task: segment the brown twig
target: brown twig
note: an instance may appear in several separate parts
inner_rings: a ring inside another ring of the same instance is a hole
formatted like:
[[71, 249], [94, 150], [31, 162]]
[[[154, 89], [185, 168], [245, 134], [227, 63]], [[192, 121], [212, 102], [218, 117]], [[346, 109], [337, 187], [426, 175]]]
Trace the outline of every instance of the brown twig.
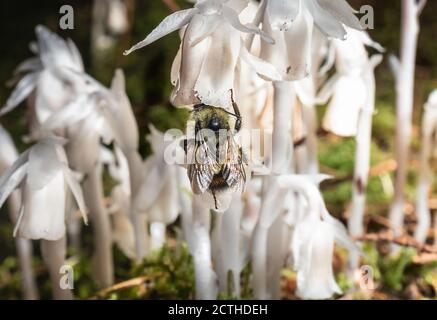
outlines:
[[101, 290], [94, 296], [89, 299], [94, 300], [100, 298], [98, 297], [103, 297], [115, 292], [123, 290], [140, 286], [146, 284], [147, 281], [150, 281], [150, 276], [141, 276], [139, 277], [133, 278], [116, 284]]
[[391, 231], [385, 231], [383, 232], [366, 234], [361, 236], [355, 237], [355, 240], [360, 241], [369, 241], [378, 242], [382, 241], [389, 242], [403, 246], [410, 247], [414, 248], [423, 253], [425, 253], [437, 255], [437, 249], [430, 245], [420, 243], [410, 236], [408, 235], [404, 235], [396, 237]]

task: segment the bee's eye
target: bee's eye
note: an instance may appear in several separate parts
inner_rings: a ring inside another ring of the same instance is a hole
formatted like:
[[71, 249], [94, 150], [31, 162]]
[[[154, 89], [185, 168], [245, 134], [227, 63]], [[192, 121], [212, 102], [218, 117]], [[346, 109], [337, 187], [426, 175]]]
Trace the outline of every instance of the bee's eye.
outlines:
[[220, 122], [218, 118], [216, 117], [212, 117], [209, 121], [208, 128], [214, 131], [218, 131], [220, 128]]

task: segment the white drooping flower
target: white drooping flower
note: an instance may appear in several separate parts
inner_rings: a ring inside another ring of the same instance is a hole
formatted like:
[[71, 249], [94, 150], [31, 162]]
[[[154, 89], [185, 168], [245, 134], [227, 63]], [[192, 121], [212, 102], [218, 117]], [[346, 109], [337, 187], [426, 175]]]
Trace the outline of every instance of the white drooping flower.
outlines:
[[317, 216], [310, 213], [297, 225], [293, 235], [293, 251], [295, 267], [298, 272], [297, 279], [297, 295], [304, 298], [313, 299], [325, 299], [329, 298], [334, 294], [340, 294], [341, 290], [335, 280], [332, 268], [332, 264], [334, 249], [334, 230], [333, 226], [326, 222], [320, 220]]
[[315, 25], [325, 36], [345, 40], [347, 33], [345, 25], [355, 29], [362, 30], [358, 18], [354, 15], [354, 11], [345, 0], [338, 0], [334, 1], [328, 0], [264, 0], [260, 6], [260, 10], [254, 22], [257, 25], [262, 22], [263, 30], [275, 40], [275, 44], [273, 45], [266, 43], [262, 43], [261, 58], [275, 66], [281, 74], [284, 80], [298, 80], [308, 76], [311, 70], [311, 53], [313, 30]]
[[143, 168], [145, 175], [138, 191], [132, 204], [140, 214], [147, 214], [147, 218], [154, 226], [152, 231], [152, 247], [156, 248], [161, 246], [165, 237], [165, 226], [174, 222], [180, 213], [179, 192], [186, 192], [180, 189], [178, 182], [178, 170], [185, 170], [174, 165], [170, 165], [165, 162], [164, 155], [165, 150], [168, 145], [164, 139], [164, 134], [160, 132], [154, 127], [150, 126], [151, 133], [147, 138], [152, 147], [153, 153], [145, 162]]
[[63, 147], [65, 140], [54, 135], [43, 139], [21, 155], [7, 171], [0, 177], [0, 207], [15, 188], [20, 187], [23, 199], [19, 217], [13, 234], [25, 238], [31, 239], [60, 240], [65, 234], [66, 195], [68, 188], [73, 193], [86, 224], [87, 222], [86, 211], [81, 188], [69, 167]]
[[102, 163], [108, 166], [108, 170], [111, 177], [119, 183], [111, 189], [111, 204], [108, 210], [112, 218], [112, 226], [113, 230], [112, 234], [114, 242], [125, 255], [131, 259], [135, 259], [136, 255], [135, 248], [135, 237], [134, 228], [130, 219], [129, 220], [131, 194], [130, 181], [130, 174], [127, 160], [119, 147], [115, 146], [113, 153], [110, 150], [103, 147], [101, 151], [101, 155]]
[[37, 38], [37, 42], [32, 47], [34, 52], [37, 56], [29, 59], [25, 61], [16, 68], [15, 75], [21, 77], [11, 95], [4, 106], [0, 111], [0, 116], [12, 110], [33, 93], [35, 91], [35, 104], [32, 106], [36, 115], [35, 124], [37, 127], [49, 117], [52, 112], [58, 110], [70, 101], [73, 96], [77, 93], [74, 84], [64, 80], [58, 71], [65, 68], [73, 70], [77, 72], [83, 72], [84, 68], [81, 56], [76, 46], [70, 39], [66, 40], [51, 32], [43, 26], [39, 25], [35, 30]]
[[18, 157], [18, 154], [14, 144], [11, 137], [7, 131], [0, 125], [0, 173], [4, 172], [9, 166], [13, 164]]
[[165, 18], [158, 27], [154, 30], [142, 41], [129, 50], [126, 54], [143, 47], [174, 31], [184, 27], [180, 49], [173, 63], [171, 78], [172, 82], [175, 87], [171, 99], [172, 103], [177, 106], [189, 105], [201, 102], [207, 104], [232, 109], [231, 91], [234, 87], [235, 71], [240, 58], [252, 67], [265, 78], [278, 80], [280, 76], [275, 68], [249, 53], [242, 42], [241, 33], [251, 33], [260, 35], [264, 41], [272, 43], [272, 39], [257, 28], [250, 25], [243, 25], [239, 19], [239, 14], [248, 4], [248, 0], [203, 0], [197, 2], [192, 9], [179, 11]]
[[332, 132], [340, 136], [346, 137], [355, 136], [358, 128], [358, 119], [360, 112], [367, 102], [368, 96], [368, 84], [364, 76], [371, 67], [369, 64], [369, 56], [365, 46], [370, 46], [382, 52], [384, 49], [379, 44], [372, 41], [366, 32], [348, 29], [349, 38], [343, 42], [334, 38], [331, 42], [327, 62], [320, 72], [324, 73], [330, 68], [335, 60], [336, 74], [326, 84], [320, 93], [320, 102], [324, 102], [331, 98], [323, 122], [324, 129]]
[[418, 221], [414, 236], [416, 240], [422, 243], [426, 241], [431, 223], [431, 215], [429, 205], [429, 193], [434, 176], [430, 165], [431, 161], [430, 161], [435, 155], [435, 134], [437, 127], [437, 88], [429, 96], [427, 101], [424, 106], [424, 112], [422, 116], [421, 140], [422, 144], [420, 160], [420, 168], [416, 199], [416, 213]]
[[286, 188], [300, 194], [305, 202], [303, 211], [301, 215], [295, 218], [293, 235], [291, 245], [293, 256], [294, 267], [297, 272], [297, 294], [304, 299], [327, 299], [336, 293], [340, 294], [341, 291], [336, 282], [334, 276], [332, 263], [335, 243], [347, 249], [352, 252], [361, 252], [355, 244], [349, 237], [345, 227], [328, 213], [321, 194], [317, 186], [326, 176], [321, 175], [317, 176], [289, 175], [285, 175], [278, 178], [278, 186], [281, 188]]

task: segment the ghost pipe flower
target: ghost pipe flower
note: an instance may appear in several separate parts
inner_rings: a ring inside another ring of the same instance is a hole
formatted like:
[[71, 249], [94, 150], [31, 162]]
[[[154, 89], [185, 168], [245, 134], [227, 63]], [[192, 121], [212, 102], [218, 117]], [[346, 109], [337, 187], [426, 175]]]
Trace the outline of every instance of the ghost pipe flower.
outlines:
[[[112, 132], [108, 132], [106, 124], [103, 116], [94, 110], [99, 108], [100, 99], [96, 96], [92, 95], [86, 104], [75, 101], [52, 115], [42, 126], [47, 130], [61, 128], [68, 128], [69, 143], [67, 146], [67, 152], [69, 160], [73, 168], [85, 175], [85, 179], [83, 185], [85, 192], [85, 200], [90, 211], [90, 215], [92, 222], [95, 250], [95, 273], [97, 281], [101, 287], [105, 287], [110, 286], [113, 282], [113, 274], [112, 241], [109, 217], [103, 202], [103, 189], [101, 177], [102, 171], [102, 166], [100, 156], [100, 137], [103, 136], [108, 142], [108, 135], [112, 137]], [[64, 116], [70, 114], [73, 110], [81, 107], [84, 108], [82, 113], [78, 114], [70, 118]], [[86, 113], [86, 108], [91, 109]], [[83, 115], [87, 118], [82, 119]]]
[[[379, 44], [372, 41], [368, 34], [363, 31], [349, 30], [348, 40], [342, 41], [335, 39], [331, 40], [327, 61], [319, 73], [325, 74], [335, 62], [337, 72], [326, 84], [319, 94], [319, 103], [324, 103], [332, 96], [323, 121], [323, 128], [343, 137], [356, 136], [356, 143], [355, 162], [353, 192], [351, 210], [348, 226], [352, 236], [357, 236], [363, 234], [363, 222], [365, 207], [365, 191], [367, 186], [370, 156], [372, 119], [375, 101], [375, 88], [374, 69], [380, 62], [382, 55], [376, 55], [369, 59], [366, 46], [371, 46], [381, 52], [385, 50]], [[352, 253], [349, 259], [350, 271], [355, 271], [358, 266], [358, 255]]]
[[[372, 119], [374, 111], [375, 101], [375, 81], [374, 70], [382, 59], [382, 55], [374, 55], [369, 60], [368, 65], [364, 71], [363, 78], [366, 84], [366, 96], [365, 103], [360, 113], [358, 121], [358, 131], [356, 137], [357, 145], [356, 143], [355, 163], [352, 202], [350, 217], [348, 225], [351, 236], [357, 236], [363, 234], [365, 205], [366, 196], [365, 192], [367, 185], [370, 162], [371, 134], [372, 128]], [[357, 253], [351, 252], [349, 259], [349, 266], [351, 270], [355, 270], [358, 266], [359, 258]]]
[[[302, 216], [296, 218], [294, 234], [292, 240], [292, 244], [295, 268], [298, 272], [298, 292], [301, 297], [311, 299], [327, 299], [334, 293], [339, 291], [332, 274], [332, 256], [333, 240], [350, 250], [357, 250], [356, 246], [349, 238], [343, 225], [329, 215], [317, 185], [327, 177], [325, 176], [282, 175], [275, 178], [274, 182], [269, 184], [270, 188], [267, 196], [264, 196], [261, 208], [260, 219], [256, 228], [263, 227], [267, 229], [277, 220], [279, 212], [283, 212], [286, 205], [285, 201], [287, 193], [295, 192], [303, 197], [305, 208]], [[254, 246], [252, 254], [252, 266], [254, 270], [254, 292], [256, 297], [261, 299], [272, 298], [278, 290], [270, 286], [269, 294], [267, 290], [266, 277], [267, 266], [264, 257], [266, 253], [261, 250], [267, 250], [267, 246]], [[258, 241], [268, 243], [260, 237], [267, 237], [267, 232], [256, 232], [253, 245]], [[324, 234], [316, 236], [312, 229], [316, 223]], [[328, 250], [324, 256], [318, 257], [319, 253]], [[263, 211], [271, 212], [270, 216], [262, 213]], [[261, 276], [256, 272], [262, 272]]]
[[417, 43], [419, 31], [419, 17], [427, 1], [425, 0], [402, 0], [402, 23], [401, 38], [402, 36], [400, 59], [392, 58], [392, 65], [395, 77], [397, 101], [396, 104], [397, 120], [396, 131], [396, 158], [397, 164], [395, 188], [395, 193], [389, 214], [391, 226], [398, 236], [401, 232], [404, 215], [404, 196], [407, 174], [412, 125], [412, 115], [414, 100], [414, 80]]
[[[44, 124], [44, 128], [50, 130], [61, 127], [71, 128], [68, 133], [74, 135], [77, 131], [80, 136], [84, 136], [84, 131], [95, 136], [94, 140], [97, 144], [96, 135], [100, 135], [107, 142], [114, 140], [124, 153], [129, 165], [131, 190], [131, 202], [135, 198], [142, 179], [141, 165], [142, 159], [138, 152], [138, 127], [128, 98], [125, 92], [125, 84], [124, 73], [120, 70], [116, 71], [110, 91], [87, 74], [77, 73], [70, 69], [63, 69], [59, 73], [65, 79], [74, 84], [79, 95], [60, 111], [52, 115]], [[137, 259], [141, 259], [146, 255], [145, 241], [146, 233], [143, 221], [137, 221], [139, 218], [132, 205], [130, 215], [135, 230]], [[97, 147], [87, 156], [98, 159]], [[77, 153], [79, 157], [78, 161], [84, 161], [81, 154]], [[95, 160], [88, 160], [88, 164], [92, 165]], [[79, 129], [81, 126], [87, 130]]]
[[61, 239], [65, 234], [65, 183], [70, 188], [78, 204], [84, 220], [87, 224], [86, 210], [81, 189], [68, 165], [63, 145], [65, 140], [54, 136], [43, 139], [20, 156], [8, 170], [0, 177], [0, 207], [14, 189], [20, 186], [23, 196], [23, 201], [19, 218], [14, 230], [14, 234], [29, 239], [44, 239], [54, 241]]
[[35, 30], [37, 36], [37, 40], [35, 51], [36, 57], [29, 59], [25, 61], [17, 67], [15, 74], [22, 77], [3, 108], [0, 111], [0, 116], [12, 110], [28, 97], [35, 90], [35, 104], [31, 106], [34, 110], [36, 115], [36, 123], [33, 125], [37, 127], [48, 118], [50, 114], [64, 106], [74, 95], [74, 88], [71, 83], [63, 81], [59, 76], [58, 71], [63, 68], [67, 68], [79, 72], [83, 72], [83, 66], [82, 59], [79, 52], [73, 42], [69, 38], [66, 42], [61, 38], [43, 26], [37, 26]]
[[332, 268], [332, 258], [334, 246], [334, 241], [351, 252], [359, 252], [359, 249], [348, 236], [345, 227], [337, 220], [330, 216], [325, 206], [323, 199], [317, 186], [326, 177], [322, 176], [314, 178], [318, 181], [311, 181], [308, 177], [302, 176], [285, 175], [278, 178], [277, 184], [281, 188], [287, 188], [303, 195], [306, 203], [306, 214], [302, 217], [298, 218], [292, 240], [292, 244], [295, 270], [297, 270], [297, 294], [301, 297], [307, 299], [326, 299], [331, 297], [335, 293], [342, 293], [335, 281]]
[[[323, 33], [343, 39], [347, 33], [341, 23], [346, 23], [361, 30], [357, 19], [345, 1], [332, 2], [311, 0], [303, 2], [299, 1], [290, 2], [266, 0], [260, 6], [260, 10], [254, 22], [255, 26], [263, 21], [263, 30], [275, 39], [275, 46], [262, 43], [260, 57], [273, 65], [281, 72], [282, 80], [273, 82], [274, 89], [272, 163], [272, 173], [278, 175], [294, 172], [293, 145], [291, 141], [293, 114], [295, 87], [286, 81], [301, 79], [307, 76], [311, 69], [311, 57], [313, 28], [314, 22]], [[261, 299], [269, 296], [265, 282], [267, 269], [266, 260], [266, 255], [268, 236], [268, 230], [276, 219], [275, 215], [270, 214], [270, 207], [280, 202], [280, 198], [276, 199], [268, 199], [267, 190], [274, 190], [277, 177], [264, 178], [261, 211], [253, 242], [254, 254], [253, 252], [254, 284], [255, 295]], [[297, 39], [302, 44], [298, 47], [294, 46]], [[285, 197], [286, 193], [282, 194], [277, 193], [278, 197]]]
[[153, 155], [146, 160], [143, 169], [146, 174], [137, 194], [133, 204], [138, 213], [147, 214], [148, 219], [152, 224], [151, 234], [152, 238], [152, 249], [158, 249], [164, 245], [166, 225], [173, 223], [176, 219], [179, 213], [179, 197], [178, 193], [181, 192], [178, 187], [177, 169], [176, 165], [170, 165], [165, 162], [164, 153], [168, 144], [164, 141], [164, 134], [155, 129], [153, 126], [150, 126], [150, 134], [147, 138], [151, 145], [153, 150]]
[[[38, 299], [38, 292], [32, 266], [32, 244], [29, 240], [17, 237], [15, 241], [20, 270], [23, 295], [24, 299], [29, 300], [34, 300]], [[0, 175], [17, 160], [18, 154], [12, 139], [6, 130], [0, 125]], [[8, 206], [11, 222], [15, 224], [17, 221], [20, 210], [21, 200], [21, 195], [19, 191], [15, 191], [9, 196]]]
[[[108, 100], [108, 110], [110, 114], [110, 122], [115, 132], [115, 139], [127, 160], [129, 170], [130, 188], [130, 202], [134, 203], [137, 196], [144, 177], [142, 165], [142, 159], [138, 151], [139, 139], [138, 126], [129, 99], [126, 94], [125, 85], [125, 79], [123, 70], [117, 69], [111, 87], [111, 93]], [[130, 216], [135, 232], [135, 243], [137, 259], [142, 260], [146, 254], [146, 241], [147, 233], [145, 229], [146, 225], [143, 217], [139, 216], [135, 206], [131, 204], [130, 209]]]
[[429, 192], [432, 181], [432, 172], [429, 161], [432, 155], [433, 146], [435, 142], [435, 134], [437, 127], [437, 90], [434, 90], [430, 95], [427, 102], [424, 107], [424, 112], [422, 118], [422, 145], [420, 161], [420, 169], [419, 180], [416, 199], [416, 213], [418, 221], [415, 232], [415, 237], [417, 241], [424, 243], [427, 237], [431, 222], [430, 210], [428, 204]]
[[181, 47], [174, 61], [172, 69], [172, 82], [175, 87], [171, 100], [174, 105], [178, 106], [195, 104], [200, 101], [206, 104], [232, 109], [230, 90], [234, 88], [235, 70], [240, 57], [261, 75], [270, 79], [280, 79], [279, 75], [275, 68], [250, 54], [242, 43], [241, 33], [252, 33], [259, 34], [266, 41], [273, 43], [272, 39], [258, 29], [248, 25], [242, 25], [238, 17], [241, 11], [247, 6], [248, 2], [244, 0], [221, 1], [217, 0], [203, 0], [196, 3], [194, 8], [177, 12], [164, 19], [162, 23], [144, 40], [125, 53], [128, 54], [153, 42], [165, 35], [187, 25], [183, 32]]
[[65, 242], [61, 242], [65, 236], [66, 184], [75, 197], [84, 220], [87, 224], [86, 210], [81, 188], [68, 166], [66, 155], [62, 146], [65, 142], [62, 138], [52, 136], [43, 139], [20, 156], [8, 170], [0, 177], [0, 207], [16, 187], [20, 186], [23, 199], [18, 219], [13, 234], [28, 239], [39, 239], [44, 240], [41, 244], [46, 253], [43, 257], [54, 256], [58, 259], [44, 259], [49, 269], [52, 281], [53, 294], [56, 299], [64, 299], [71, 298], [71, 292], [67, 290], [59, 290], [59, 268], [65, 258]]
[[331, 41], [326, 64], [321, 69], [320, 73], [324, 74], [328, 71], [335, 61], [336, 73], [326, 84], [319, 94], [319, 103], [324, 103], [331, 97], [323, 122], [324, 129], [332, 132], [339, 136], [348, 137], [354, 136], [357, 134], [359, 118], [360, 113], [366, 103], [367, 91], [367, 84], [364, 76], [369, 65], [369, 59], [366, 46], [371, 46], [381, 52], [385, 51], [380, 45], [372, 41], [366, 32], [348, 29], [349, 35], [348, 39], [344, 41], [334, 39]]
[[[264, 0], [260, 6], [260, 10], [255, 19], [254, 25], [258, 25], [262, 22], [263, 30], [275, 40], [275, 46], [264, 42], [261, 49], [261, 58], [277, 67], [282, 76], [283, 80], [299, 80], [309, 75], [311, 68], [311, 50], [314, 24], [325, 36], [345, 40], [347, 33], [344, 25], [361, 30], [361, 26], [353, 10], [345, 0], [332, 1], [328, 0], [291, 0], [287, 1], [277, 0]], [[295, 43], [299, 43], [298, 47]]]
[[102, 163], [108, 166], [108, 171], [112, 178], [113, 178], [120, 183], [111, 190], [111, 206], [107, 209], [112, 215], [113, 239], [121, 251], [129, 258], [133, 260], [136, 259], [135, 236], [134, 228], [129, 217], [130, 209], [131, 190], [130, 185], [130, 176], [128, 162], [126, 158], [119, 147], [115, 146], [114, 153], [102, 146], [101, 155]]

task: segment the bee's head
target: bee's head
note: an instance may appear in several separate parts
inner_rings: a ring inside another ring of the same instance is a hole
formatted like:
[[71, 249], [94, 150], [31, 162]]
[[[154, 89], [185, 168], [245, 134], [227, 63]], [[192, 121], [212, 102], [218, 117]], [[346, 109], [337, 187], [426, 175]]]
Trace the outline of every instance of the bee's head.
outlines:
[[195, 105], [193, 112], [193, 117], [196, 123], [196, 129], [199, 130], [204, 129], [208, 129], [218, 133], [218, 131], [222, 129], [226, 130], [230, 130], [230, 116], [228, 112], [221, 108], [207, 105]]

